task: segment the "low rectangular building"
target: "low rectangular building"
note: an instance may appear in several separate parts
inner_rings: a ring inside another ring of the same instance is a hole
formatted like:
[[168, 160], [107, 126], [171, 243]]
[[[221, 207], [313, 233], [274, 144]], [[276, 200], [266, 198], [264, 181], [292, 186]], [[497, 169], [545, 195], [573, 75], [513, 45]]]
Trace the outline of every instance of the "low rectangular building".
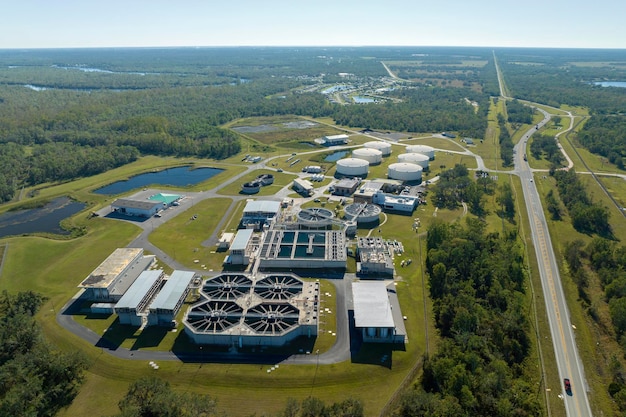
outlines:
[[134, 282], [140, 274], [151, 266], [155, 261], [155, 255], [143, 256], [143, 248], [118, 248], [112, 253], [77, 286], [85, 290], [84, 296], [87, 300], [101, 302], [117, 302]]
[[165, 284], [151, 304], [149, 309], [148, 324], [162, 326], [173, 326], [176, 316], [180, 310], [189, 292], [190, 285], [196, 274], [191, 271], [185, 271], [175, 270], [167, 280]]
[[230, 253], [226, 261], [227, 264], [236, 265], [249, 265], [252, 253], [249, 247], [249, 244], [252, 238], [254, 231], [251, 229], [242, 229], [237, 232], [233, 241], [230, 247]]
[[357, 240], [357, 252], [359, 259], [357, 263], [357, 274], [361, 275], [365, 275], [369, 277], [387, 278], [394, 275], [394, 266], [392, 257], [389, 249], [385, 241], [379, 237], [359, 237]]
[[345, 178], [338, 181], [333, 187], [333, 194], [341, 196], [351, 196], [356, 190], [360, 183], [360, 180], [356, 178]]
[[110, 205], [113, 212], [124, 215], [137, 217], [148, 218], [154, 215], [167, 206], [163, 202], [155, 200], [148, 200], [117, 199]]
[[223, 233], [218, 242], [218, 249], [221, 250], [227, 250], [230, 246], [234, 239], [235, 235], [236, 234], [232, 233], [228, 232], [229, 233]]
[[410, 214], [414, 211], [417, 206], [420, 198], [416, 196], [404, 195], [398, 196], [379, 192], [373, 195], [372, 202], [379, 205], [385, 210], [400, 212]]
[[150, 301], [159, 289], [162, 280], [165, 273], [161, 270], [150, 270], [142, 272], [136, 280], [117, 303], [114, 309], [119, 318], [121, 324], [127, 324], [135, 326], [142, 326], [145, 309]]
[[313, 185], [310, 181], [303, 179], [299, 178], [295, 178], [293, 182], [293, 190], [300, 194], [307, 197], [312, 195], [314, 191], [314, 189]]
[[344, 134], [341, 134], [337, 135], [323, 136], [323, 142], [325, 146], [333, 146], [347, 144], [348, 142], [348, 135]]
[[395, 290], [388, 289], [386, 283], [378, 281], [371, 281], [367, 282], [352, 282], [355, 327], [360, 333], [365, 343], [404, 343], [407, 335]]
[[262, 200], [249, 200], [244, 209], [242, 219], [242, 225], [245, 227], [251, 227], [258, 230], [271, 219], [275, 218], [280, 212], [280, 201]]

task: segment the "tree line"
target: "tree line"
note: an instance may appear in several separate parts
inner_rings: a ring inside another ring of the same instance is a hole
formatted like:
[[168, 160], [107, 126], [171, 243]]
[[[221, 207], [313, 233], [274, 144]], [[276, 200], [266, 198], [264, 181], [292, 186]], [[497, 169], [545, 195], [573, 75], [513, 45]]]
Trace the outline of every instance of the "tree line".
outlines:
[[[588, 194], [584, 185], [580, 180], [573, 169], [569, 170], [558, 170], [553, 173], [556, 183], [560, 198], [568, 213], [574, 229], [581, 233], [590, 234], [595, 234], [607, 238], [612, 238], [613, 234], [611, 226], [609, 222], [609, 212], [607, 208], [600, 203], [594, 202]], [[556, 210], [549, 207], [548, 209], [551, 213]], [[553, 203], [548, 202], [549, 206]]]
[[83, 379], [83, 372], [86, 368], [85, 358], [78, 352], [61, 352], [54, 349], [44, 341], [43, 336], [34, 316], [45, 300], [42, 296], [32, 292], [24, 292], [13, 295], [5, 291], [0, 296], [0, 416], [53, 416], [60, 410], [69, 405], [77, 394]]
[[526, 277], [523, 250], [515, 230], [502, 234], [487, 232], [485, 223], [481, 220], [468, 218], [465, 226], [436, 221], [428, 228], [426, 265], [436, 327], [442, 339], [436, 354], [426, 359], [423, 366], [423, 375], [414, 388], [405, 394], [395, 415], [400, 417], [409, 416], [527, 416], [540, 415], [542, 410], [537, 395], [537, 389], [528, 373], [528, 364], [531, 344], [525, 287]]
[[[565, 243], [563, 253], [570, 275], [578, 289], [578, 293], [589, 316], [599, 324], [602, 331], [610, 336], [619, 343], [621, 349], [626, 350], [626, 247], [617, 244], [617, 242], [600, 237], [595, 237], [587, 245], [579, 239]], [[618, 410], [622, 413], [626, 411], [626, 371], [623, 366], [621, 358], [613, 356], [607, 358], [610, 382], [607, 388]], [[597, 304], [591, 301], [587, 292], [592, 274], [598, 277], [607, 304], [611, 322], [605, 322], [604, 316], [600, 312]]]
[[588, 120], [586, 122], [576, 136], [577, 141], [591, 152], [602, 156], [620, 169], [625, 169], [626, 145], [626, 116], [622, 115], [596, 115]]
[[[226, 417], [226, 414], [218, 409], [217, 403], [210, 395], [186, 392], [178, 393], [172, 390], [168, 382], [158, 378], [148, 377], [138, 380], [131, 384], [125, 396], [119, 403], [120, 413], [115, 417], [206, 417], [217, 416]], [[285, 417], [362, 417], [364, 413], [363, 404], [357, 399], [348, 399], [328, 405], [316, 397], [308, 397], [300, 401], [288, 397], [284, 409], [276, 416]]]

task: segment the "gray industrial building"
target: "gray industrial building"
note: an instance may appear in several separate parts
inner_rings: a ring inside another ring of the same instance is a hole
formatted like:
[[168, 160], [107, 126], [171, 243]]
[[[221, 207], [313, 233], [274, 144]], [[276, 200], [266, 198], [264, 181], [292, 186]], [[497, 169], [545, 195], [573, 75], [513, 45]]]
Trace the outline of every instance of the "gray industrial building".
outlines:
[[231, 265], [249, 265], [252, 255], [252, 250], [250, 246], [254, 231], [253, 229], [242, 229], [238, 230], [230, 246], [230, 252], [223, 263]]
[[293, 181], [293, 190], [300, 194], [307, 197], [312, 195], [314, 193], [314, 189], [313, 184], [309, 181], [305, 179], [297, 178], [296, 177]]
[[364, 343], [406, 343], [407, 334], [395, 289], [392, 283], [389, 289], [385, 282], [376, 281], [352, 282], [355, 327], [362, 337]]
[[259, 231], [262, 226], [278, 215], [280, 211], [280, 201], [260, 200], [249, 200], [244, 209], [242, 219], [242, 225], [247, 228], [253, 228]]
[[345, 269], [347, 260], [346, 239], [344, 230], [293, 230], [271, 229], [265, 232], [265, 236], [258, 254], [259, 267], [263, 269], [323, 269], [327, 268], [338, 269]]
[[343, 178], [336, 183], [333, 187], [332, 194], [342, 196], [350, 196], [354, 193], [361, 182], [361, 180], [357, 178]]
[[386, 242], [381, 237], [359, 237], [357, 240], [357, 253], [359, 261], [357, 263], [357, 274], [377, 278], [388, 278], [394, 274], [394, 267], [392, 254]]
[[119, 300], [142, 272], [148, 269], [155, 261], [155, 255], [143, 256], [143, 248], [118, 248], [110, 255], [87, 277], [78, 286], [84, 289], [84, 298], [91, 301], [115, 303]]
[[147, 318], [146, 308], [159, 289], [165, 273], [161, 270], [151, 270], [142, 272], [117, 303], [114, 308], [115, 313], [119, 316], [119, 320], [121, 324], [127, 324], [135, 326], [142, 326], [143, 320]]
[[176, 270], [170, 275], [165, 284], [149, 307], [148, 325], [173, 326], [175, 323], [175, 318], [182, 306], [189, 292], [191, 283], [195, 277], [195, 273], [191, 271], [184, 271]]
[[112, 211], [123, 215], [146, 218], [150, 217], [162, 210], [164, 206], [162, 202], [153, 200], [143, 200], [121, 199], [116, 199], [111, 205]]
[[184, 319], [185, 331], [194, 343], [232, 346], [236, 347], [251, 346], [281, 346], [300, 336], [317, 337], [318, 327], [319, 283], [303, 281], [293, 274], [279, 274], [256, 277], [243, 274], [224, 273], [205, 281], [200, 291], [201, 299], [188, 310]]

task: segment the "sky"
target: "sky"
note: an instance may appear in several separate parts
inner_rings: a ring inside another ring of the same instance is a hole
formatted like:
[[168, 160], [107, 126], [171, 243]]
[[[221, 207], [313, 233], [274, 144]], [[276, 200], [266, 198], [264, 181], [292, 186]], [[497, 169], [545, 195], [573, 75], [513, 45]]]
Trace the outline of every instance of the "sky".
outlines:
[[148, 47], [195, 46], [461, 46], [595, 48], [626, 48], [626, 0], [597, 0], [593, 2], [576, 0], [309, 0], [100, 0], [2, 0], [0, 11], [0, 48]]

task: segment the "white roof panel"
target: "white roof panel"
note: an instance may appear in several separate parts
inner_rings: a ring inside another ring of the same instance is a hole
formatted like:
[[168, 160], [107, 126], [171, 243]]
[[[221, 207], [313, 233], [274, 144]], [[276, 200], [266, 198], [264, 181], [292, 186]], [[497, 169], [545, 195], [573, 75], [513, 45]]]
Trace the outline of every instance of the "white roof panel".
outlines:
[[128, 309], [136, 308], [155, 283], [158, 281], [163, 271], [161, 270], [146, 270], [148, 271], [143, 271], [135, 281], [119, 300], [115, 307], [118, 308], [130, 308]]
[[354, 310], [355, 325], [357, 328], [368, 327], [394, 327], [394, 322], [386, 286], [384, 282], [380, 281], [368, 282], [356, 282], [352, 283]]
[[278, 213], [280, 208], [280, 201], [258, 200], [254, 200], [252, 201], [248, 201], [244, 209], [244, 213], [251, 212], [261, 212]]
[[250, 239], [254, 231], [253, 229], [240, 229], [235, 236], [235, 237], [230, 246], [230, 250], [245, 250]]
[[180, 299], [185, 293], [189, 285], [195, 274], [193, 271], [184, 271], [176, 270], [171, 275], [155, 299], [152, 303], [150, 308], [153, 309], [174, 310]]

